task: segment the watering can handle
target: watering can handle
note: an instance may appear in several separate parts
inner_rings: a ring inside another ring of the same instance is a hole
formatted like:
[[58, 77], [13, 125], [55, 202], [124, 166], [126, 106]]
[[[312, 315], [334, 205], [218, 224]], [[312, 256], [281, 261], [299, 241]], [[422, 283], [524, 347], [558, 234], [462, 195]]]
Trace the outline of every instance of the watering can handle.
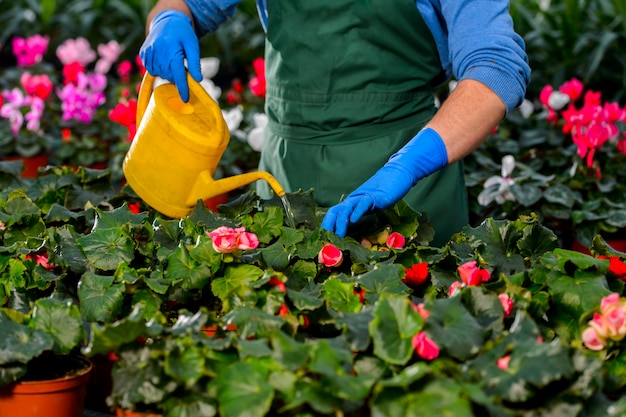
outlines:
[[[136, 116], [136, 126], [139, 126], [147, 108], [149, 103], [155, 81], [155, 77], [146, 71], [142, 80], [138, 97]], [[207, 94], [198, 82], [192, 78], [189, 72], [187, 70], [187, 81], [190, 89], [197, 93], [201, 92]]]

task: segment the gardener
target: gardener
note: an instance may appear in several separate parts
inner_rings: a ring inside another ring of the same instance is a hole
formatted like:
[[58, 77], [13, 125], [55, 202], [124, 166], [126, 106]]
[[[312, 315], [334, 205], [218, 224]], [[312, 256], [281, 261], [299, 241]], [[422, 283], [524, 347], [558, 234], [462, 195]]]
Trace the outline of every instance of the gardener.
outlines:
[[[391, 206], [402, 198], [416, 211], [428, 214], [436, 233], [433, 245], [443, 245], [468, 222], [468, 208], [461, 159], [473, 151], [507, 113], [522, 102], [530, 75], [523, 39], [514, 32], [508, 0], [416, 0], [257, 0], [261, 20], [266, 33], [266, 112], [269, 118], [259, 168], [272, 173], [287, 191], [314, 188], [314, 196], [320, 206], [330, 207], [321, 226], [343, 237], [350, 223], [355, 223], [366, 213]], [[148, 16], [148, 35], [139, 53], [149, 73], [175, 83], [184, 101], [189, 100], [184, 59], [191, 75], [197, 82], [201, 80], [198, 37], [213, 32], [234, 13], [238, 0], [159, 0]], [[460, 82], [436, 112], [433, 90], [451, 75]], [[257, 189], [261, 197], [270, 197], [270, 188], [260, 182]]]

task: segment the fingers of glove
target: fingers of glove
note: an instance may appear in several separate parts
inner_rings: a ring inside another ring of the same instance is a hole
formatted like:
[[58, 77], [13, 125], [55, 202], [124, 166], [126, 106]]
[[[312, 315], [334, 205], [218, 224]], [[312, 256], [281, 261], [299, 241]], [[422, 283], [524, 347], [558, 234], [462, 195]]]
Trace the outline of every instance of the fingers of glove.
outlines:
[[171, 73], [171, 78], [167, 78], [175, 84], [178, 90], [182, 100], [185, 102], [189, 102], [189, 88], [187, 80], [186, 69], [184, 63], [184, 57], [183, 52], [179, 50], [172, 59], [169, 63], [169, 69], [170, 70], [166, 71]]
[[330, 208], [323, 220], [321, 227], [334, 233], [341, 237], [345, 237], [349, 221], [349, 217], [353, 209], [352, 201], [348, 200], [344, 200], [344, 201]]
[[150, 74], [154, 74], [155, 70], [153, 59], [153, 52], [152, 47], [144, 43], [140, 50], [140, 58], [144, 67]]
[[373, 196], [369, 195], [361, 195], [350, 198], [356, 199], [357, 204], [352, 210], [351, 214], [349, 219], [351, 223], [355, 223], [359, 221], [362, 216], [377, 207], [376, 201]]
[[203, 78], [201, 70], [199, 45], [198, 42], [187, 42], [183, 44], [184, 54], [187, 60], [187, 67], [190, 74], [193, 79], [198, 82], [201, 82]]

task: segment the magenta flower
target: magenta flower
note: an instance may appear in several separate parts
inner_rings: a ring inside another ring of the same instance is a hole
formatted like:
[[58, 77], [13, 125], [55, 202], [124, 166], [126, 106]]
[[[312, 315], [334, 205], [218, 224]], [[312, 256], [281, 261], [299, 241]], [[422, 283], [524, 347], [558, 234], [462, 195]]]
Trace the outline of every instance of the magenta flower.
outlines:
[[405, 239], [403, 235], [397, 232], [392, 232], [389, 236], [386, 241], [386, 245], [390, 248], [396, 249], [400, 249], [404, 246], [405, 242]]
[[416, 352], [418, 356], [426, 360], [432, 360], [438, 357], [440, 353], [440, 349], [434, 341], [428, 337], [427, 337], [425, 331], [421, 331], [415, 335], [412, 340], [412, 343]]
[[17, 66], [22, 67], [32, 66], [41, 62], [49, 44], [49, 37], [47, 36], [35, 35], [27, 38], [15, 37], [12, 42], [13, 53], [17, 60]]

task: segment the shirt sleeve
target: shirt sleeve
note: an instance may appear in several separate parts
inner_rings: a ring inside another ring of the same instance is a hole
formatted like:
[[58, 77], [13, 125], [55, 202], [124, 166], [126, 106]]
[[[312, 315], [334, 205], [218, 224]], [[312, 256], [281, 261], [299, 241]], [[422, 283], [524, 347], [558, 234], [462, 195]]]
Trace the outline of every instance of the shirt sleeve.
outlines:
[[193, 15], [196, 32], [199, 37], [215, 32], [219, 27], [224, 22], [234, 15], [237, 6], [242, 0], [184, 0]]
[[454, 76], [457, 80], [474, 79], [486, 85], [500, 97], [506, 105], [507, 113], [521, 104], [530, 80], [531, 71], [522, 37], [515, 32], [509, 10], [509, 0], [474, 0], [470, 1], [448, 0], [416, 0], [416, 5], [433, 35], [439, 52], [442, 65], [448, 76]]

